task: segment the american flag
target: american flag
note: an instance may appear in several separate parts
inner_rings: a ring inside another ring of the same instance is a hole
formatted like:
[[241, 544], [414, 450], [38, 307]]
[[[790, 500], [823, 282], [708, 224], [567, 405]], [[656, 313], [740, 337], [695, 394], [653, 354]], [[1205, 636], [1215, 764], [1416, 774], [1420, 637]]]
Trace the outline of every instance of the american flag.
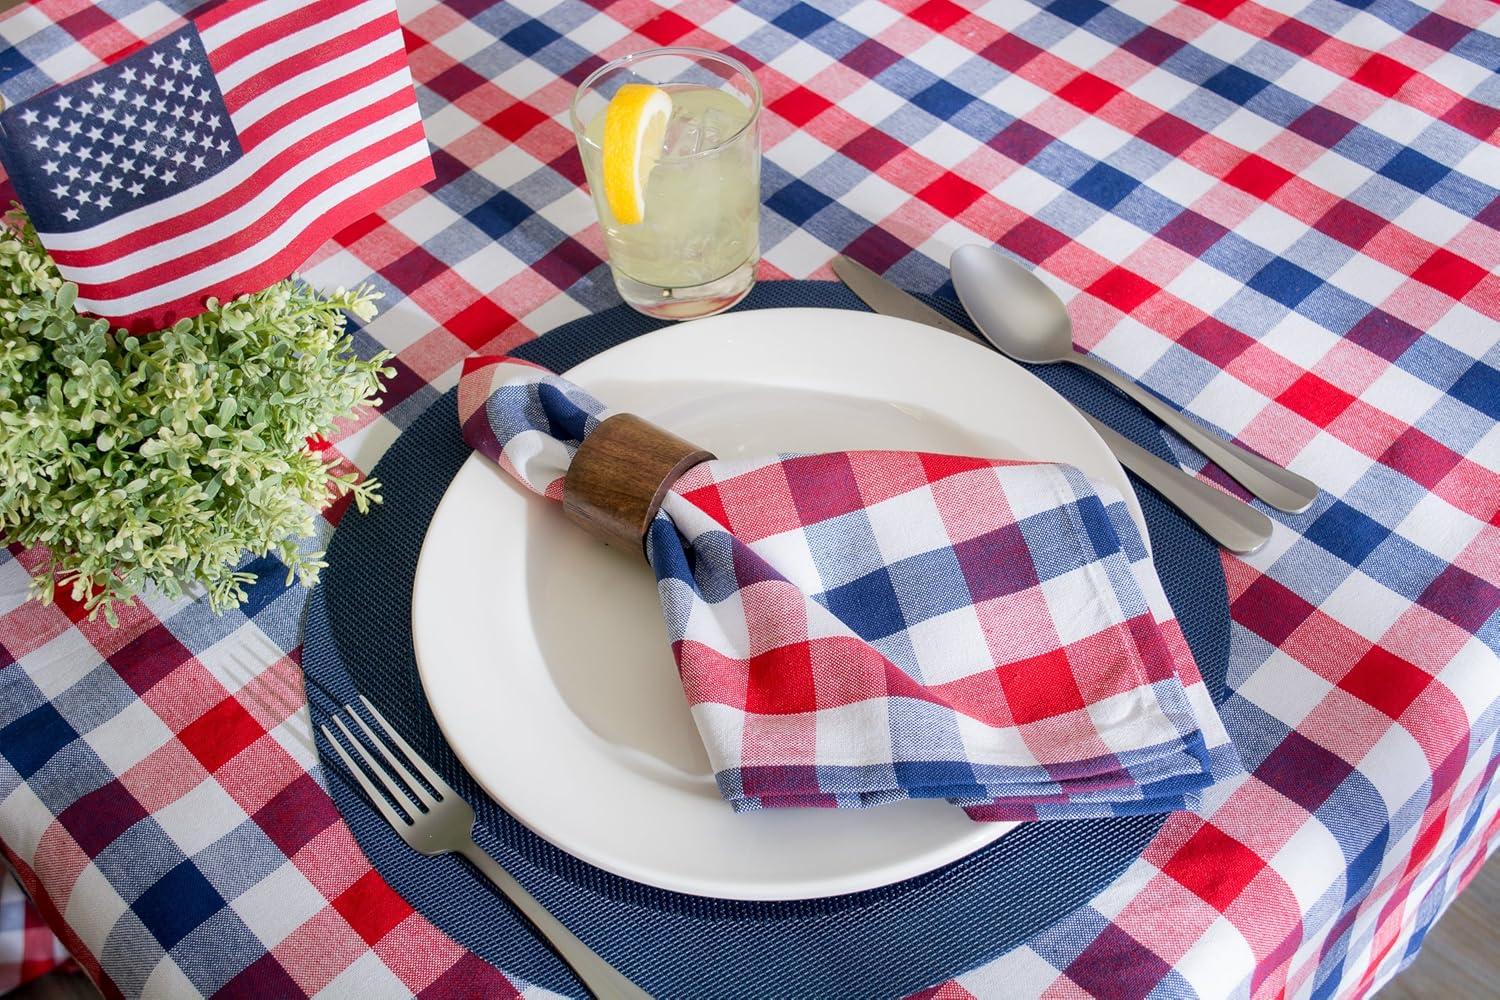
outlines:
[[295, 271], [328, 236], [434, 176], [392, 0], [228, 0], [200, 11], [189, 23], [99, 71], [37, 96], [0, 113], [0, 151], [18, 197], [65, 278], [78, 284], [77, 308], [135, 330], [159, 329], [203, 311], [206, 297], [226, 299], [265, 287]]

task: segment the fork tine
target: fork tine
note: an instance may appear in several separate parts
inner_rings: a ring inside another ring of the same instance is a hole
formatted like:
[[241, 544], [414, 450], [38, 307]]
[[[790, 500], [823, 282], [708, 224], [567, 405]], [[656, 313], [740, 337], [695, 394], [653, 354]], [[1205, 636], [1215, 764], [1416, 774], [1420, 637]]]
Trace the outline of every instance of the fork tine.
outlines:
[[343, 762], [348, 772], [356, 779], [368, 798], [395, 829], [399, 830], [410, 825], [409, 821], [400, 815], [396, 811], [352, 759], [335, 737], [326, 724], [319, 726], [325, 737]]
[[333, 721], [362, 759], [369, 767], [370, 772], [395, 802], [408, 812], [414, 821], [419, 814], [427, 811], [412, 799], [392, 776], [377, 761], [361, 741], [357, 739], [341, 717], [334, 715]]
[[429, 810], [435, 805], [436, 800], [391, 751], [385, 739], [375, 733], [360, 715], [352, 711], [352, 706], [346, 706], [348, 713], [353, 720], [368, 737], [370, 742], [390, 766], [404, 781], [415, 797]]
[[411, 762], [418, 772], [437, 792], [440, 799], [455, 795], [454, 791], [428, 763], [410, 745], [365, 696], [361, 695], [360, 702], [379, 724]]

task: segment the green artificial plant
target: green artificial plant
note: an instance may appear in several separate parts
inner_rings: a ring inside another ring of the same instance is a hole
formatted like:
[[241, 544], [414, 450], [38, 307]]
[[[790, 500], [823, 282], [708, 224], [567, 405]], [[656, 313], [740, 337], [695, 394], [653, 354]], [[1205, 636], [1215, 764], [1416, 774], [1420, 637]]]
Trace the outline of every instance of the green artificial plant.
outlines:
[[44, 548], [47, 562], [33, 578], [38, 598], [49, 601], [58, 587], [115, 625], [116, 605], [151, 587], [172, 598], [201, 589], [216, 612], [242, 602], [255, 575], [236, 569], [246, 553], [273, 553], [304, 583], [315, 581], [323, 553], [304, 551], [298, 540], [314, 531], [314, 513], [335, 496], [349, 492], [360, 511], [379, 499], [375, 482], [344, 471], [306, 443], [363, 405], [375, 403], [389, 354], [359, 358], [346, 327], [345, 312], [364, 320], [373, 316], [376, 293], [367, 288], [323, 294], [294, 277], [228, 303], [209, 299], [207, 311], [160, 332], [136, 336], [75, 312], [76, 285], [63, 279], [19, 208], [0, 225], [0, 540]]

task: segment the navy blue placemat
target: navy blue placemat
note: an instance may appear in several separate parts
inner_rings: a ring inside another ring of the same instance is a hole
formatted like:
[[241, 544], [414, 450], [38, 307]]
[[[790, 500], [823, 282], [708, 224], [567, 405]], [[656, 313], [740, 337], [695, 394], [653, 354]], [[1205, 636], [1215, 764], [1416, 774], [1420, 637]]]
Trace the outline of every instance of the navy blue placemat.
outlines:
[[[410, 637], [410, 589], [427, 524], [453, 476], [469, 455], [457, 429], [455, 392], [449, 392], [409, 427], [376, 466], [386, 501], [367, 515], [346, 516], [330, 543], [323, 580], [309, 598], [302, 657], [315, 729], [339, 705], [365, 693], [477, 810], [476, 838], [568, 926], [657, 997], [899, 996], [968, 970], [1020, 944], [1093, 897], [1134, 860], [1165, 820], [1160, 816], [1026, 824], [978, 853], [940, 870], [882, 889], [811, 901], [750, 903], [680, 895], [645, 886], [592, 867], [542, 841], [488, 799], [465, 773], [442, 737], [419, 685]], [[324, 769], [334, 799], [375, 868], [418, 910], [456, 940], [507, 971], [568, 995], [582, 995], [577, 983], [461, 860], [423, 858], [408, 850], [334, 763]], [[1227, 593], [1217, 548], [1151, 491], [1138, 488], [1160, 576], [1216, 702], [1224, 698], [1229, 639]], [[621, 306], [565, 325], [513, 353], [562, 372], [601, 351], [664, 325]], [[1162, 457], [1171, 457], [1154, 423], [1130, 404], [1068, 365], [1034, 370], [1060, 393]], [[803, 306], [863, 310], [863, 305], [838, 283], [786, 281], [759, 284], [738, 310]], [[930, 304], [967, 326], [958, 304], [931, 297]], [[320, 732], [317, 747], [326, 764], [334, 760]]]

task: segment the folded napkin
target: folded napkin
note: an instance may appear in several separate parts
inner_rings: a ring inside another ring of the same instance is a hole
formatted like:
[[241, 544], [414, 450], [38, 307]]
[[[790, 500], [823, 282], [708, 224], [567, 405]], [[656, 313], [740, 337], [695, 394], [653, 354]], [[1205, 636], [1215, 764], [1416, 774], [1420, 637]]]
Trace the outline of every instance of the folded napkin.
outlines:
[[[702, 462], [674, 483], [650, 527], [646, 547], [685, 692], [723, 795], [737, 811], [793, 806], [864, 807], [907, 798], [947, 798], [978, 820], [1027, 820], [1162, 812], [1196, 805], [1200, 789], [1241, 769], [1125, 503], [1117, 492], [1065, 465], [886, 451], [855, 451]], [[464, 439], [531, 490], [560, 501], [567, 469], [580, 444], [610, 413], [583, 389], [534, 365], [511, 358], [473, 357], [466, 362], [458, 393]]]

